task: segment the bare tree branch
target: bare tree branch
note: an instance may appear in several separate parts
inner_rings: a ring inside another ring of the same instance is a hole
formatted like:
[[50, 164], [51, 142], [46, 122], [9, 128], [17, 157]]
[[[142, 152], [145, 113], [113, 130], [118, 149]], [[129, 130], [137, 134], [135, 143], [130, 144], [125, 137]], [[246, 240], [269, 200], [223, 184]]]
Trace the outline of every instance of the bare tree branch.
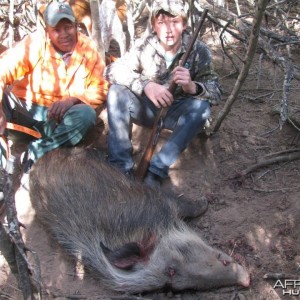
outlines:
[[97, 48], [103, 61], [105, 61], [105, 49], [103, 44], [102, 43], [101, 30], [100, 26], [99, 11], [99, 6], [101, 2], [101, 0], [90, 0], [91, 13], [92, 21], [92, 36], [95, 41], [97, 45]]
[[[4, 181], [4, 191], [7, 220], [7, 225], [6, 227], [1, 224], [1, 235], [6, 239], [2, 240], [7, 244], [2, 248], [6, 251], [5, 256], [10, 260], [8, 261], [13, 273], [15, 274], [18, 280], [19, 286], [23, 294], [23, 298], [27, 300], [36, 299], [40, 298], [41, 293], [40, 282], [40, 269], [39, 264], [37, 273], [31, 266], [27, 257], [27, 249], [23, 241], [15, 205], [15, 192], [20, 184], [19, 176], [14, 172], [16, 160], [11, 154], [7, 162], [7, 163]], [[37, 280], [33, 281], [33, 274], [37, 275]], [[38, 264], [36, 255], [35, 259]], [[12, 254], [8, 252], [12, 250]]]
[[259, 35], [260, 30], [260, 26], [262, 21], [264, 11], [269, 0], [260, 0], [257, 4], [255, 16], [253, 23], [253, 26], [246, 55], [244, 60], [244, 64], [233, 89], [231, 94], [227, 100], [225, 105], [223, 109], [220, 113], [216, 122], [212, 130], [213, 133], [217, 131], [221, 125], [222, 122], [230, 111], [231, 107], [237, 98], [240, 89], [248, 74], [253, 58], [255, 54]]

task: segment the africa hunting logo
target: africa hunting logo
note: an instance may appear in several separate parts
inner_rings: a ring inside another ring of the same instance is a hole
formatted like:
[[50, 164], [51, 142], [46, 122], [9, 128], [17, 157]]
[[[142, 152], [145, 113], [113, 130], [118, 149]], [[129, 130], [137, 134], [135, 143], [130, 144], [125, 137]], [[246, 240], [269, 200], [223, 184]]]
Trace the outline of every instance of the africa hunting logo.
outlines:
[[274, 286], [273, 287], [274, 289], [281, 288], [282, 290], [282, 295], [296, 296], [300, 296], [300, 280], [286, 279], [284, 280], [277, 280]]

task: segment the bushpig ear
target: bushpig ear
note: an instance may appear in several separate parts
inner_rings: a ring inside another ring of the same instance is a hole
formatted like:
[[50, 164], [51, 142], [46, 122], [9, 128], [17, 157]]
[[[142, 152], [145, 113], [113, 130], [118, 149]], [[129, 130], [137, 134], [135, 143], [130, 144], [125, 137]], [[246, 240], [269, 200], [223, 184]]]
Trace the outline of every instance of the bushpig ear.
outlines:
[[101, 247], [104, 253], [111, 264], [118, 268], [122, 269], [129, 270], [139, 261], [143, 260], [141, 252], [142, 252], [140, 247], [137, 243], [133, 242], [125, 244], [122, 247], [116, 250], [111, 250], [106, 247], [101, 243]]
[[155, 239], [153, 235], [151, 235], [147, 238], [144, 238], [141, 243], [132, 242], [125, 244], [120, 248], [115, 250], [111, 250], [103, 245], [102, 243], [100, 244], [103, 251], [110, 263], [116, 267], [121, 269], [130, 270], [136, 263], [140, 262], [144, 262], [148, 260], [151, 253], [154, 247], [154, 243]]

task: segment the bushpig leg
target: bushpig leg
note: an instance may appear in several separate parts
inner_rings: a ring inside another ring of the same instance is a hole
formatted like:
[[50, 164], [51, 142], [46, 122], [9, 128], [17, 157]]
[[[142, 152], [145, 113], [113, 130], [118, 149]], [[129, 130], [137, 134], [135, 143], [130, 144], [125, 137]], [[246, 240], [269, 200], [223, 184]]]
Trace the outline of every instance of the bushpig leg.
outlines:
[[250, 281], [248, 272], [224, 253], [207, 245], [196, 232], [177, 216], [177, 211], [171, 195], [165, 195], [159, 190], [154, 190], [137, 182], [127, 180], [125, 176], [101, 159], [95, 150], [79, 148], [53, 150], [39, 159], [32, 169], [30, 175], [30, 197], [37, 216], [58, 242], [72, 255], [80, 255], [85, 266], [112, 289], [130, 293], [138, 293], [167, 287], [176, 291], [188, 289], [202, 290], [231, 285], [249, 286]]

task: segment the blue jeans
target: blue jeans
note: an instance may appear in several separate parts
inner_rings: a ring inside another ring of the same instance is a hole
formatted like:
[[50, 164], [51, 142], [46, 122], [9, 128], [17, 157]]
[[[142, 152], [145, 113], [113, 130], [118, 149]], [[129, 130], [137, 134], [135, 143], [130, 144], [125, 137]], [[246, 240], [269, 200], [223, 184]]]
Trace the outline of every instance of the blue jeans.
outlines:
[[[47, 117], [47, 107], [46, 107], [20, 100], [12, 93], [4, 93], [2, 102], [2, 106], [8, 122], [10, 122], [28, 127], [41, 133], [42, 137], [38, 139], [34, 139], [29, 143], [28, 150], [28, 157], [34, 161], [35, 161], [46, 153], [61, 146], [73, 146], [80, 142], [86, 134], [96, 123], [96, 113], [93, 108], [85, 104], [78, 104], [71, 107], [65, 114], [61, 122], [58, 124], [53, 120], [48, 120]], [[5, 162], [3, 150], [1, 151], [1, 163]]]
[[[134, 163], [132, 156], [131, 129], [131, 122], [143, 126], [152, 127], [156, 115], [160, 110], [144, 95], [140, 97], [131, 92], [127, 87], [119, 85], [111, 85], [107, 98], [108, 125], [109, 127], [108, 142], [109, 162], [119, 168], [123, 173], [133, 169]], [[168, 177], [169, 167], [174, 163], [181, 153], [188, 145], [194, 137], [202, 128], [209, 117], [211, 110], [208, 101], [196, 99], [191, 96], [190, 98], [179, 99], [175, 100], [169, 108], [165, 117], [163, 127], [172, 130], [170, 137], [160, 150], [152, 158], [150, 162], [149, 170], [155, 174], [163, 178]]]

